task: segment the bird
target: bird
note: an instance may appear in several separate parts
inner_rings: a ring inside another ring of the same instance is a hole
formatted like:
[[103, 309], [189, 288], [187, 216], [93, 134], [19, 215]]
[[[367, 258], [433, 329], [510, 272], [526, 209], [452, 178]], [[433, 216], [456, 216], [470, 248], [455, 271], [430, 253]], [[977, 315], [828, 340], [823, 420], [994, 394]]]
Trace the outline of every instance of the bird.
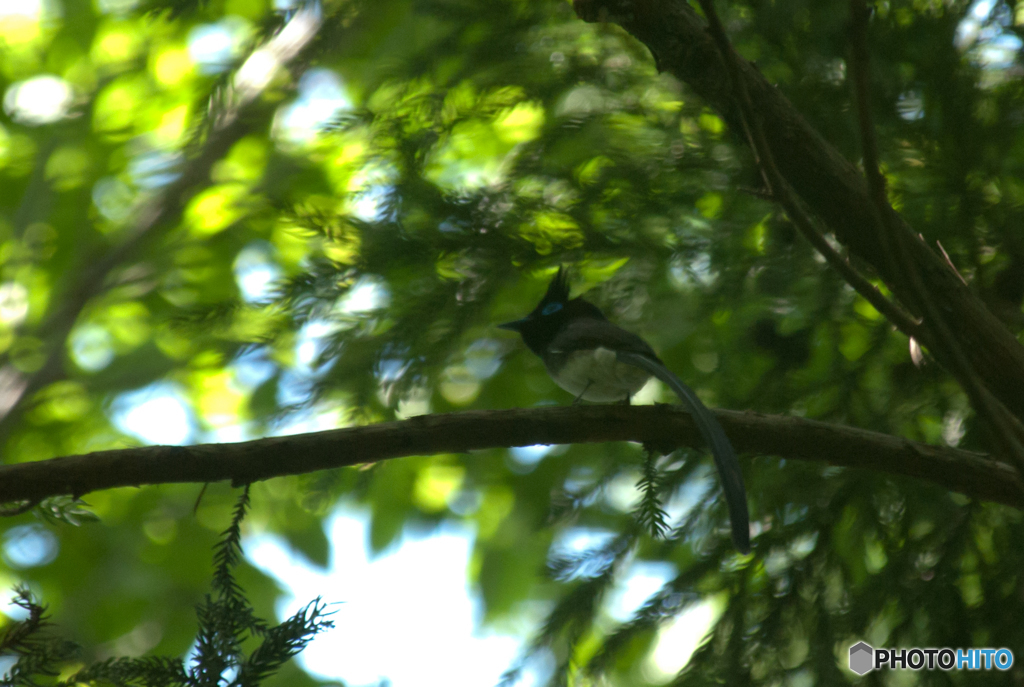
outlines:
[[570, 299], [568, 272], [561, 265], [542, 299], [532, 312], [524, 318], [498, 325], [499, 328], [519, 333], [527, 347], [542, 360], [547, 371], [556, 384], [576, 397], [574, 404], [582, 401], [628, 403], [653, 375], [672, 389], [693, 418], [711, 452], [719, 474], [730, 516], [732, 536], [736, 549], [745, 554], [750, 552], [749, 517], [743, 476], [732, 445], [715, 416], [703, 403], [695, 392], [666, 367], [649, 344], [637, 335], [619, 327], [608, 320], [598, 307], [580, 297]]

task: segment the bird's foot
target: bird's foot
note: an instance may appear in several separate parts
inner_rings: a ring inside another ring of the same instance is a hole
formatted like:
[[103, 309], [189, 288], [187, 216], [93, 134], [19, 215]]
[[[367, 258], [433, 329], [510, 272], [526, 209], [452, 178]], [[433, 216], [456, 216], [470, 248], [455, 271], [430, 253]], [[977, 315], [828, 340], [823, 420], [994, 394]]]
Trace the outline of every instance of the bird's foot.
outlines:
[[587, 384], [577, 397], [574, 400], [572, 404], [574, 406], [580, 404], [584, 396], [590, 387], [593, 383], [593, 380], [589, 380]]

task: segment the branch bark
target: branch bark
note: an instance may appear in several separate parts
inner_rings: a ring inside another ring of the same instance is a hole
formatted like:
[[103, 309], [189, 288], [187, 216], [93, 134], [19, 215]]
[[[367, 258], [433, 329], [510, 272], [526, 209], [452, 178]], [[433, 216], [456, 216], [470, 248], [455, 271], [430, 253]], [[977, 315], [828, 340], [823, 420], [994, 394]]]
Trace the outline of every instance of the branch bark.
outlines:
[[[894, 272], [876, 233], [871, 194], [859, 170], [821, 137], [788, 100], [748, 61], [738, 58], [739, 75], [757, 113], [778, 170], [809, 208], [828, 225], [839, 241], [860, 258], [872, 265], [900, 301], [908, 305], [915, 301], [903, 276]], [[688, 85], [712, 107], [718, 111], [734, 131], [743, 131], [741, 114], [732, 93], [730, 75], [704, 22], [684, 0], [574, 0], [574, 8], [583, 21], [615, 22], [649, 48], [660, 70], [669, 72]], [[1024, 417], [1024, 348], [980, 300], [910, 228], [889, 206], [883, 219], [895, 229], [931, 297], [945, 309], [949, 321], [959, 323], [952, 334], [985, 384], [1017, 417]], [[938, 348], [925, 332], [921, 342], [933, 349]]]
[[[80, 496], [94, 491], [118, 487], [176, 483], [200, 483], [229, 480], [236, 484], [339, 467], [367, 464], [405, 456], [450, 453], [515, 446], [622, 441], [644, 442], [662, 449], [683, 445], [702, 447], [700, 435], [688, 414], [672, 406], [587, 406], [463, 412], [416, 417], [409, 420], [229, 444], [125, 448], [0, 467], [0, 503], [35, 501], [58, 495]], [[1015, 469], [978, 453], [924, 444], [864, 430], [798, 418], [719, 410], [715, 413], [739, 452], [821, 462], [918, 478], [978, 499], [1024, 508], [1024, 483]]]

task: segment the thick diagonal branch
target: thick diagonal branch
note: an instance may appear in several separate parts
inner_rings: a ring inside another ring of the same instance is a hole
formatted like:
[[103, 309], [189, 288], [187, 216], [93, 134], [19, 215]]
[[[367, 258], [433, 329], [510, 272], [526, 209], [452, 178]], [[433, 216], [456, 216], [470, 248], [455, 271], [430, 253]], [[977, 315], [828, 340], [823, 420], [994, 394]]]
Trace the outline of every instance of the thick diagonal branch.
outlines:
[[909, 337], [919, 336], [918, 325], [904, 310], [885, 296], [843, 257], [816, 228], [812, 219], [806, 214], [785, 180], [779, 172], [774, 160], [774, 156], [768, 144], [757, 112], [753, 107], [739, 71], [739, 58], [732, 47], [714, 7], [713, 0], [700, 0], [700, 4], [709, 22], [710, 32], [726, 65], [744, 130], [771, 197], [783, 207], [791, 221], [826, 261], [851, 286], [901, 331]]
[[1015, 465], [1018, 470], [1024, 469], [1024, 449], [1019, 438], [1024, 435], [1019, 421], [991, 394], [957, 341], [949, 320], [932, 297], [907, 249], [905, 232], [892, 220], [896, 216], [887, 198], [886, 183], [881, 171], [874, 124], [870, 104], [869, 63], [870, 59], [867, 47], [868, 18], [870, 13], [865, 0], [850, 0], [851, 24], [851, 67], [863, 152], [863, 165], [868, 186], [876, 210], [874, 225], [890, 272], [901, 274], [905, 280], [904, 294], [911, 298], [912, 307], [923, 315], [923, 323], [936, 355], [956, 378], [969, 397], [974, 408], [993, 431], [993, 444], [998, 454]]
[[[861, 259], [872, 265], [900, 301], [908, 305], [914, 302], [903, 275], [894, 274], [874, 227], [874, 206], [867, 184], [858, 170], [812, 128], [788, 100], [749, 61], [738, 59], [738, 72], [758, 117], [779, 172], [815, 215], [823, 220], [841, 243]], [[732, 91], [729, 73], [704, 22], [684, 0], [574, 0], [575, 11], [583, 20], [615, 22], [650, 48], [660, 69], [676, 76], [716, 109], [736, 132], [743, 132], [741, 115]], [[892, 222], [931, 297], [948, 311], [948, 320], [958, 324], [953, 335], [988, 388], [1018, 417], [1024, 417], [1024, 348], [945, 263], [918, 238], [891, 208], [885, 222]], [[927, 334], [921, 342], [931, 347]]]

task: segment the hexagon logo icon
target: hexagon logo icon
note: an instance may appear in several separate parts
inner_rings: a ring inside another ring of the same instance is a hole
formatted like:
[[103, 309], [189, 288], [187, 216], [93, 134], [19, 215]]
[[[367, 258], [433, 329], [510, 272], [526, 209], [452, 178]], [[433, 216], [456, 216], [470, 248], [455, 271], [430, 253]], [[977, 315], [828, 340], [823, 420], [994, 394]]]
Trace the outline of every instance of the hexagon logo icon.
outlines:
[[850, 647], [849, 652], [849, 666], [852, 671], [861, 676], [865, 674], [873, 669], [873, 655], [874, 651], [871, 646], [862, 641]]

